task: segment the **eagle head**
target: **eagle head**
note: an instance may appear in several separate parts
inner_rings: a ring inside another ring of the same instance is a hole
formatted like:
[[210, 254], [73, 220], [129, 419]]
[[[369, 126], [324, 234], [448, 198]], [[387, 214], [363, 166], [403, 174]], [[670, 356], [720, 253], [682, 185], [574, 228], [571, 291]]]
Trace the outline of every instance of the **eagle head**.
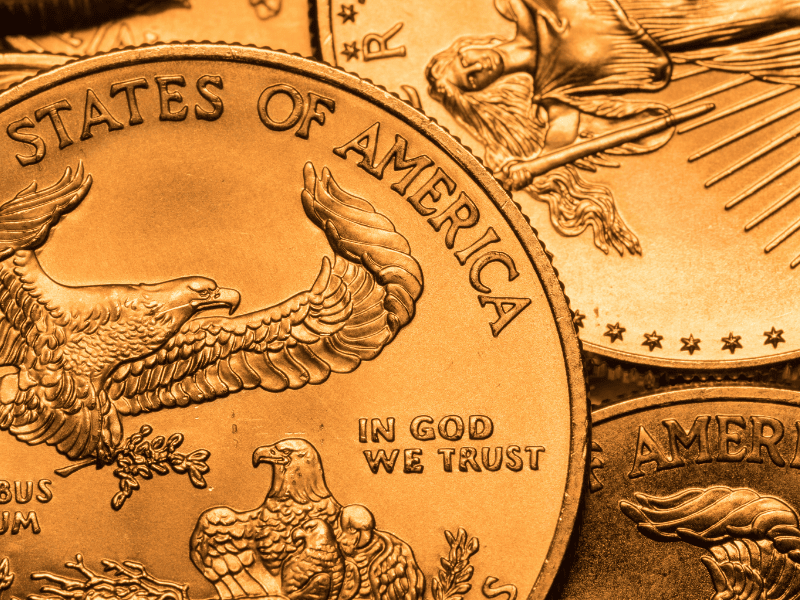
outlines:
[[200, 311], [218, 308], [227, 308], [231, 315], [239, 305], [240, 295], [236, 290], [218, 287], [213, 280], [202, 277], [186, 277], [155, 284], [141, 284], [135, 286], [142, 298], [145, 305], [150, 307], [155, 317], [170, 323], [176, 331], [187, 321]]
[[280, 499], [291, 498], [299, 503], [322, 500], [332, 495], [327, 487], [320, 457], [313, 445], [302, 439], [291, 438], [282, 440], [274, 444], [256, 449], [253, 455], [253, 464], [255, 468], [262, 463], [267, 463], [273, 466], [272, 482], [268, 497]]
[[[239, 294], [235, 290], [219, 288], [213, 280], [199, 277], [188, 277], [154, 284], [89, 286], [77, 288], [57, 287], [59, 307], [73, 317], [69, 320], [67, 336], [69, 349], [67, 360], [72, 371], [90, 376], [98, 388], [102, 387], [105, 379], [123, 360], [137, 359], [157, 350], [169, 339], [178, 333], [182, 326], [200, 311], [216, 308], [226, 308], [233, 312], [239, 304]], [[73, 343], [68, 342], [74, 333], [77, 341]]]
[[372, 541], [375, 528], [375, 520], [373, 515], [370, 510], [361, 505], [354, 504], [344, 507], [341, 512], [339, 521], [341, 528], [341, 533], [338, 539], [340, 546], [345, 555], [354, 556], [358, 549], [364, 548]]

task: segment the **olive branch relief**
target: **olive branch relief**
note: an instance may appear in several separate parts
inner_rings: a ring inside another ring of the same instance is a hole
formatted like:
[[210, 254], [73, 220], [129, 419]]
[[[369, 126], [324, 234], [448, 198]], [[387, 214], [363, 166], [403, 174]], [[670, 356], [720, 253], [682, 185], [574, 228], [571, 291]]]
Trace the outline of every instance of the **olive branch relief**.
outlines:
[[187, 474], [194, 488], [203, 489], [207, 484], [203, 475], [210, 469], [206, 462], [210, 456], [210, 452], [204, 449], [196, 450], [188, 455], [175, 451], [182, 445], [184, 438], [181, 433], [174, 433], [167, 439], [159, 435], [151, 441], [144, 439], [153, 432], [150, 426], [144, 425], [137, 434], [132, 435], [120, 449], [116, 457], [117, 468], [113, 472], [119, 480], [120, 491], [113, 497], [111, 504], [115, 510], [121, 509], [125, 502], [140, 486], [137, 476], [147, 480], [152, 479], [154, 473], [163, 476], [168, 474], [170, 469], [178, 474]]
[[[196, 450], [187, 455], [176, 451], [184, 443], [184, 436], [180, 433], [174, 433], [168, 438], [159, 435], [151, 440], [145, 440], [154, 431], [150, 425], [143, 425], [137, 433], [132, 435], [115, 452], [107, 464], [117, 464], [113, 473], [119, 480], [119, 490], [112, 499], [111, 503], [113, 510], [120, 510], [126, 502], [141, 486], [138, 477], [149, 481], [155, 474], [163, 476], [169, 474], [170, 470], [178, 474], [187, 474], [193, 486], [203, 490], [207, 485], [204, 476], [210, 469], [207, 462], [211, 452], [203, 449]], [[98, 464], [94, 458], [56, 470], [56, 474], [62, 477], [67, 477], [75, 472], [88, 466]]]
[[445, 537], [451, 547], [447, 558], [440, 558], [442, 568], [432, 580], [432, 594], [434, 600], [463, 600], [463, 596], [471, 590], [472, 586], [469, 582], [474, 572], [474, 568], [470, 563], [470, 559], [479, 549], [479, 540], [475, 538], [468, 538], [467, 533], [463, 528], [459, 528], [455, 537], [450, 531], [445, 531]]
[[[446, 540], [451, 547], [447, 558], [440, 557], [442, 568], [432, 579], [432, 590], [433, 600], [463, 600], [464, 596], [472, 589], [471, 579], [474, 573], [474, 568], [470, 563], [470, 559], [479, 551], [480, 545], [478, 538], [469, 538], [465, 529], [459, 528], [455, 537], [449, 530], [444, 532]], [[494, 598], [503, 594], [507, 594], [507, 600], [516, 600], [517, 592], [516, 586], [510, 584], [495, 587], [498, 579], [488, 575], [482, 587], [482, 594], [487, 598]]]

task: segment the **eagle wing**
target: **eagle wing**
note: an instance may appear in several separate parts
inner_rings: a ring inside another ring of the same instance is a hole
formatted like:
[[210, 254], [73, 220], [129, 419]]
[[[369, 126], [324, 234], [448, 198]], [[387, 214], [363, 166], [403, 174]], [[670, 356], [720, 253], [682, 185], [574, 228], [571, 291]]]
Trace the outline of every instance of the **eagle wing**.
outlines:
[[192, 319], [156, 353], [121, 366], [110, 376], [106, 390], [119, 413], [132, 414], [208, 401], [242, 390], [258, 387], [275, 392], [323, 383], [332, 372], [349, 373], [364, 360], [374, 359], [412, 318], [423, 286], [422, 272], [405, 238], [397, 232], [389, 219], [375, 211], [370, 203], [340, 189], [326, 167], [319, 179], [310, 162], [304, 168], [305, 187], [301, 196], [307, 216], [324, 231], [336, 256], [332, 265], [325, 258], [320, 273], [311, 289], [272, 307], [234, 318], [216, 317]]
[[0, 333], [0, 398], [0, 429], [8, 430], [20, 440], [29, 444], [48, 443], [71, 458], [82, 458], [92, 453], [108, 418], [107, 411], [98, 410], [89, 385], [77, 380], [63, 365], [63, 355], [60, 348], [64, 341], [63, 326], [66, 315], [49, 306], [38, 284], [39, 277], [44, 277], [31, 251], [45, 242], [50, 231], [64, 214], [75, 208], [87, 194], [92, 184], [91, 175], [85, 175], [82, 162], [74, 172], [68, 167], [64, 175], [56, 184], [41, 190], [33, 183], [0, 207]]
[[750, 488], [731, 488], [724, 486], [713, 486], [706, 488], [688, 488], [670, 496], [659, 497], [636, 492], [633, 502], [620, 501], [619, 507], [623, 514], [632, 520], [642, 534], [657, 541], [680, 541], [709, 550], [710, 554], [700, 559], [709, 571], [716, 594], [714, 598], [728, 598], [735, 600], [764, 597], [775, 598], [792, 598], [800, 587], [800, 525], [796, 510], [779, 498], [760, 494]]
[[41, 246], [46, 240], [49, 233], [63, 215], [73, 210], [87, 195], [92, 184], [92, 175], [84, 176], [84, 164], [80, 162], [73, 177], [72, 169], [68, 167], [60, 180], [55, 184], [40, 191], [36, 181], [20, 192], [12, 199], [0, 205], [0, 261], [5, 260], [15, 252], [21, 250], [33, 250]]

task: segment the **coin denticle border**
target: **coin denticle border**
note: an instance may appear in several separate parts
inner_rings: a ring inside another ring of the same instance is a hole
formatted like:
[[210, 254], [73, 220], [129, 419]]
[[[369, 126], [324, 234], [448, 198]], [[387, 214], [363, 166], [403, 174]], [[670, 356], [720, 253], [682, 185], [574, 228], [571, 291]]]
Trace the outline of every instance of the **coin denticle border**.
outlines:
[[588, 443], [588, 402], [586, 398], [579, 342], [573, 326], [572, 315], [548, 255], [530, 226], [498, 183], [469, 151], [460, 145], [440, 126], [390, 93], [340, 69], [289, 54], [248, 46], [205, 44], [165, 45], [161, 44], [111, 52], [60, 66], [23, 82], [0, 94], [0, 112], [60, 84], [90, 75], [128, 66], [169, 61], [198, 61], [215, 60], [269, 67], [308, 77], [330, 85], [336, 85], [385, 111], [420, 131], [442, 151], [459, 164], [478, 186], [484, 189], [517, 237], [542, 283], [553, 316], [563, 352], [570, 398], [570, 437], [568, 470], [559, 521], [539, 575], [529, 595], [528, 600], [543, 600], [554, 581], [577, 517], [588, 456], [585, 451]]

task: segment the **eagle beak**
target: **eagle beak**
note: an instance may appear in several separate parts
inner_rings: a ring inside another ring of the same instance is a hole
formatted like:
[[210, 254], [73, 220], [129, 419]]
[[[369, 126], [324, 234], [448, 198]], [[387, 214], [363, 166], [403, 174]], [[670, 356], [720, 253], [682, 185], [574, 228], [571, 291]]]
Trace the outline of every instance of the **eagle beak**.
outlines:
[[226, 288], [218, 288], [213, 295], [208, 298], [195, 303], [195, 307], [200, 310], [206, 310], [214, 308], [229, 308], [229, 314], [233, 314], [238, 307], [240, 302], [240, 295], [237, 290]]
[[257, 468], [259, 464], [263, 463], [272, 464], [284, 464], [288, 463], [288, 458], [276, 450], [274, 446], [264, 446], [258, 448], [254, 451], [252, 459], [254, 468]]
[[298, 542], [305, 537], [304, 531], [303, 531], [302, 527], [299, 527], [295, 528], [291, 535], [291, 537], [294, 542]]

